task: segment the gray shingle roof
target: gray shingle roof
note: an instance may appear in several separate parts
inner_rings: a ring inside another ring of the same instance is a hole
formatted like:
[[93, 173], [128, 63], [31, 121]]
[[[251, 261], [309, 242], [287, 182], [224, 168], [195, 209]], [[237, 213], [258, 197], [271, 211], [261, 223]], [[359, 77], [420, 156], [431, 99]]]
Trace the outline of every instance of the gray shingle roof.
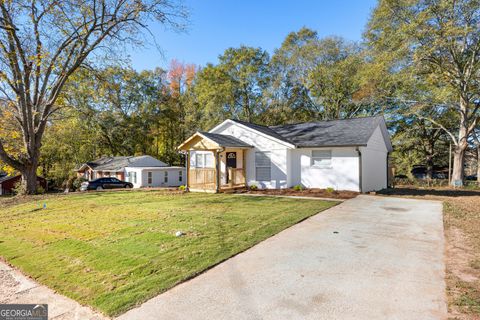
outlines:
[[145, 156], [125, 156], [105, 157], [86, 163], [89, 167], [95, 170], [102, 171], [117, 171], [121, 170], [125, 167], [164, 167], [169, 165], [153, 157], [144, 155]]
[[367, 117], [338, 120], [281, 125], [268, 127], [298, 147], [342, 146], [357, 146], [366, 145], [370, 137], [383, 119], [383, 116], [377, 116], [373, 117]]
[[288, 143], [292, 143], [292, 142], [282, 135], [278, 133], [270, 127], [260, 125], [243, 121], [234, 119], [230, 119], [233, 121], [265, 134], [269, 136], [273, 137], [277, 139]]
[[[233, 119], [233, 121], [270, 136], [282, 141], [295, 145], [297, 147], [306, 147], [363, 146], [367, 144], [369, 139], [377, 127], [382, 124], [382, 132], [387, 140], [387, 145], [389, 145], [388, 137], [385, 129], [383, 116], [364, 117], [348, 119], [325, 121], [300, 123], [275, 126], [264, 126]], [[392, 146], [387, 146], [390, 150]]]
[[252, 147], [252, 146], [246, 143], [241, 140], [230, 135], [218, 134], [206, 132], [198, 132], [202, 135], [215, 142], [219, 145], [223, 147]]

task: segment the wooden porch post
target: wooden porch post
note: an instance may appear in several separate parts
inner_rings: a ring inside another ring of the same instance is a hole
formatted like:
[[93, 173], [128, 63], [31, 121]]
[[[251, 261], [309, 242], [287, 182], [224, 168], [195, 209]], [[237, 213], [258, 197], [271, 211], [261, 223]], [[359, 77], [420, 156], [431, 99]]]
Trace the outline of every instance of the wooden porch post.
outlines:
[[186, 152], [186, 189], [188, 192], [190, 184], [189, 182], [190, 178], [189, 170], [190, 172], [190, 152], [188, 149]]
[[219, 155], [218, 150], [214, 150], [215, 166], [215, 187], [217, 194], [220, 190], [220, 171], [219, 167], [220, 162], [219, 159]]
[[242, 152], [242, 167], [244, 182], [245, 186], [247, 186], [246, 179], [246, 149], [243, 149]]

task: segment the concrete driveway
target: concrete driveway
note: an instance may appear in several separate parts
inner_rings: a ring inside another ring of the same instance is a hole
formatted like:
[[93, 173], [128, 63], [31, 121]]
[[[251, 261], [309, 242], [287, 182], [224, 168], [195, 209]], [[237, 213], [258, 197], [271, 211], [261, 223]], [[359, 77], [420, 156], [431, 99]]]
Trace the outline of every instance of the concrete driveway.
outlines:
[[120, 319], [330, 319], [446, 319], [446, 305], [444, 275], [444, 246], [441, 202], [369, 196], [362, 195], [330, 209], [286, 230], [208, 271], [203, 274], [156, 297], [122, 315]]

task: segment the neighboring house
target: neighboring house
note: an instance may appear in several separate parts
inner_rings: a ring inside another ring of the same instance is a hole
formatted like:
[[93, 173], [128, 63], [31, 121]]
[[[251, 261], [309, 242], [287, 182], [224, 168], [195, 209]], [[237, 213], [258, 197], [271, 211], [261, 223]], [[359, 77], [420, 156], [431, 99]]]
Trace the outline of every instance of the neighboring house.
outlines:
[[81, 165], [76, 171], [78, 177], [82, 177], [88, 180], [93, 180], [102, 177], [115, 177], [120, 180], [131, 182], [135, 188], [148, 187], [166, 187], [179, 186], [185, 184], [185, 167], [171, 166], [151, 156], [118, 156], [116, 157], [103, 157], [94, 161], [88, 162]]
[[[21, 182], [21, 175], [11, 176], [4, 175], [6, 176], [0, 176], [0, 195], [8, 195], [13, 194], [14, 188], [15, 188], [17, 184]], [[43, 188], [46, 192], [48, 189], [48, 184], [45, 178], [41, 177], [37, 177], [37, 184]]]
[[393, 149], [383, 116], [305, 123], [267, 127], [237, 120], [226, 120], [208, 132], [197, 132], [178, 147], [187, 155], [188, 188], [192, 190], [216, 192], [226, 189], [255, 185], [260, 188], [284, 188], [300, 185], [307, 188], [326, 188], [331, 187], [337, 190], [347, 190], [365, 192], [383, 189], [387, 186], [388, 155]]

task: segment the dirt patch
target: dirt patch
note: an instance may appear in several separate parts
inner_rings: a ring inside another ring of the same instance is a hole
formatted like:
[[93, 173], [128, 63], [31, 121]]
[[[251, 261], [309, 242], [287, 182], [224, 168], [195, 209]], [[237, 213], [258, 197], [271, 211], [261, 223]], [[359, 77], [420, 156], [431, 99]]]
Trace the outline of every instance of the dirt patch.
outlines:
[[360, 193], [351, 191], [328, 191], [325, 189], [315, 189], [317, 188], [299, 190], [295, 190], [291, 188], [286, 189], [276, 189], [254, 190], [256, 191], [250, 190], [245, 193], [254, 194], [279, 195], [286, 196], [292, 196], [315, 197], [324, 198], [345, 199], [349, 199], [354, 198]]
[[393, 189], [384, 190], [380, 194], [406, 197], [427, 199], [444, 201], [444, 222], [446, 245], [446, 274], [447, 294], [449, 305], [449, 318], [461, 320], [480, 320], [480, 192], [472, 190], [463, 190], [447, 188], [427, 188], [401, 187]]

